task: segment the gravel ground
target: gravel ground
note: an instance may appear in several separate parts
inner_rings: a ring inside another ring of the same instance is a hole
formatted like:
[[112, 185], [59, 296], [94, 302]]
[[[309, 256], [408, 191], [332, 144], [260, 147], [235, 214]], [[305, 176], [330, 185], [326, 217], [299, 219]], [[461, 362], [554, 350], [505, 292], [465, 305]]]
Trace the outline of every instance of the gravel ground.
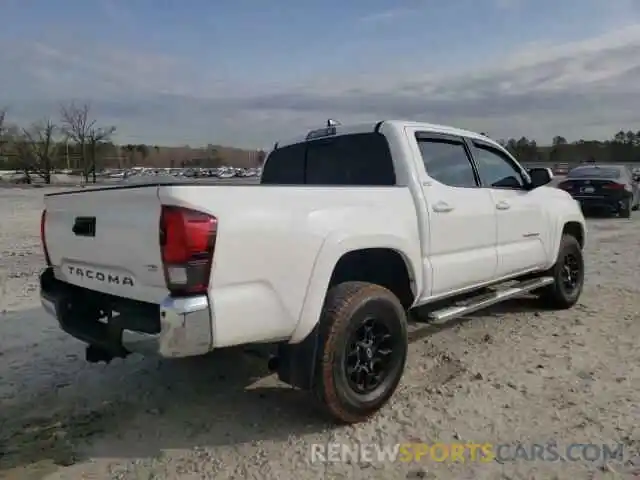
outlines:
[[[527, 299], [503, 305], [465, 320], [442, 325], [412, 325], [409, 363], [403, 382], [389, 406], [367, 424], [337, 428], [326, 423], [309, 404], [309, 396], [279, 383], [260, 360], [230, 350], [201, 358], [171, 361], [133, 357], [106, 365], [85, 364], [83, 344], [59, 332], [53, 321], [44, 315], [37, 300], [37, 276], [44, 262], [39, 247], [38, 221], [44, 189], [0, 189], [0, 478], [39, 479], [111, 478], [132, 479], [192, 478], [365, 479], [421, 478], [467, 479], [640, 478], [640, 426], [640, 324], [638, 320], [640, 284], [637, 251], [640, 235], [640, 212], [631, 219], [589, 219], [588, 269], [586, 287], [580, 304], [568, 312], [538, 312]], [[427, 442], [568, 443], [625, 444], [628, 461], [619, 463], [517, 461], [504, 463], [450, 462], [386, 463], [382, 462], [314, 463], [310, 461], [310, 444], [327, 442], [389, 444], [419, 441]]]

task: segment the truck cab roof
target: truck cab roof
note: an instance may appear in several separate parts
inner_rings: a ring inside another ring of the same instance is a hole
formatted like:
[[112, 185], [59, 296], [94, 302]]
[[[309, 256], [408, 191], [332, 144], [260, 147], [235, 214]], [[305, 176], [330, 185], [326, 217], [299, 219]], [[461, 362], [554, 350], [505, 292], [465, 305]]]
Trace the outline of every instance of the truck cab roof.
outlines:
[[[358, 123], [341, 125], [341, 124], [330, 127], [336, 130], [334, 135], [341, 135], [362, 133], [366, 133], [376, 131], [383, 124], [399, 129], [407, 127], [419, 128], [429, 132], [463, 136], [470, 138], [480, 139], [499, 146], [495, 141], [478, 133], [454, 127], [424, 122], [419, 122], [395, 119], [373, 122]], [[274, 148], [277, 148], [304, 142], [312, 139], [308, 132], [285, 140], [276, 142]], [[318, 127], [320, 129], [329, 127]]]

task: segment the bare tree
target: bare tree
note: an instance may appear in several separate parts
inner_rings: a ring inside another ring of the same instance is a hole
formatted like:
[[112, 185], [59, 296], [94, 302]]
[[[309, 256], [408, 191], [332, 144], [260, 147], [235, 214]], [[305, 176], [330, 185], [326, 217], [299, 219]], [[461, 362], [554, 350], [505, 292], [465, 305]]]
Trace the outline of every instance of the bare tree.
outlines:
[[6, 108], [0, 108], [0, 134], [1, 136], [4, 132], [4, 124], [6, 116]]
[[7, 132], [6, 131], [5, 121], [6, 117], [7, 109], [3, 107], [4, 108], [0, 108], [0, 155], [3, 155], [8, 139], [6, 137]]
[[59, 145], [55, 138], [57, 131], [57, 126], [48, 118], [34, 124], [29, 128], [22, 129], [22, 139], [20, 148], [22, 152], [22, 160], [31, 172], [41, 176], [46, 184], [50, 184], [54, 158]]
[[143, 166], [145, 162], [149, 155], [149, 147], [145, 144], [140, 144], [136, 145], [136, 150], [140, 155]]
[[96, 177], [97, 163], [96, 161], [99, 147], [102, 143], [110, 140], [111, 136], [116, 130], [115, 126], [101, 128], [93, 127], [89, 130], [88, 137], [88, 141], [91, 165], [92, 179], [93, 183], [96, 184]]
[[77, 105], [73, 102], [68, 105], [62, 106], [60, 111], [62, 127], [63, 132], [68, 138], [77, 144], [80, 155], [80, 166], [84, 178], [88, 183], [89, 164], [87, 160], [87, 145], [90, 140], [91, 131], [95, 128], [96, 121], [89, 118], [90, 104]]
[[125, 162], [127, 167], [131, 168], [130, 167], [134, 166], [136, 154], [137, 154], [137, 146], [133, 144], [127, 144], [122, 146], [121, 145], [121, 150], [125, 152], [125, 156], [126, 158]]
[[11, 145], [14, 160], [12, 163], [17, 174], [19, 172], [24, 174], [24, 182], [30, 184], [32, 183], [32, 179], [31, 175], [35, 170], [37, 162], [31, 142], [24, 134], [20, 134], [13, 137]]
[[[30, 173], [35, 162], [28, 139], [23, 135], [19, 128], [6, 122], [7, 116], [7, 108], [0, 108], [0, 156], [2, 156], [3, 166], [8, 167], [13, 170], [24, 173], [24, 181], [31, 183]], [[3, 158], [6, 154], [7, 158]]]

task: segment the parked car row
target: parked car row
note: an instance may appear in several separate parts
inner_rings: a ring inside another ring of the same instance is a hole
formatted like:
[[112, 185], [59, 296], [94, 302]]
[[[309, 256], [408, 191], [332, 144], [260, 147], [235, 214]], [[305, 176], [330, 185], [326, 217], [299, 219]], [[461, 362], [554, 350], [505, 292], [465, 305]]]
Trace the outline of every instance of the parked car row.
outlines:
[[258, 177], [261, 173], [261, 168], [241, 168], [226, 166], [214, 168], [197, 167], [199, 168], [161, 168], [135, 167], [128, 169], [112, 170], [114, 169], [102, 171], [100, 176], [113, 179], [126, 179], [133, 177], [167, 175], [178, 177], [201, 178], [220, 178], [224, 179], [238, 177]]
[[245, 177], [256, 177], [261, 175], [261, 168], [249, 168], [221, 167], [219, 168], [204, 168], [186, 169], [177, 173], [177, 176], [194, 177], [213, 177], [222, 178]]

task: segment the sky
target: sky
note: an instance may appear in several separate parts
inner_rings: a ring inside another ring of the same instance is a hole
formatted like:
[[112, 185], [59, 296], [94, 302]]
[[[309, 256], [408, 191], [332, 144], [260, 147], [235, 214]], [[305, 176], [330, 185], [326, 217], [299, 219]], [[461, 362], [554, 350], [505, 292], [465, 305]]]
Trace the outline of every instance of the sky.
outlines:
[[0, 105], [8, 108], [8, 119], [24, 125], [45, 117], [57, 118], [61, 104], [89, 102], [92, 115], [100, 125], [116, 125], [116, 142], [167, 145], [205, 145], [210, 143], [252, 148], [269, 148], [276, 140], [295, 136], [322, 125], [331, 117], [344, 124], [394, 119], [426, 121], [486, 132], [495, 139], [525, 136], [547, 144], [555, 134], [571, 139], [611, 137], [617, 130], [640, 130], [640, 0], [322, 0], [280, 0], [272, 2], [247, 0], [0, 0]]

